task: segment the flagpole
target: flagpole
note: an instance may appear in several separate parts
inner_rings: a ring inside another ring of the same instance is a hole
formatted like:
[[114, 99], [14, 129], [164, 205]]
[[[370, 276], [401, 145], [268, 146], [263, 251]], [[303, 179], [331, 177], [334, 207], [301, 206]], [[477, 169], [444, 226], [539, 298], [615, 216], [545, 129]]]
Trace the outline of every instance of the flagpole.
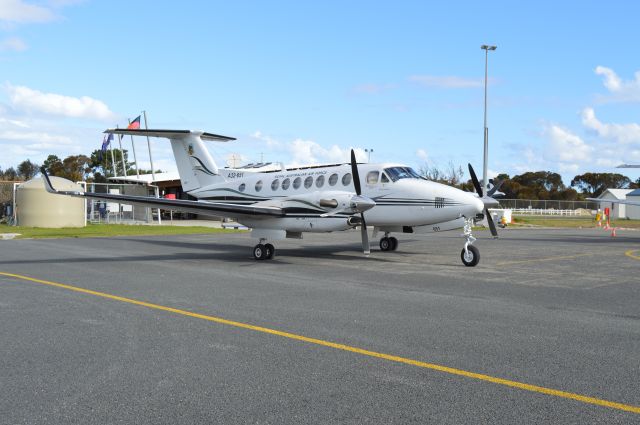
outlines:
[[[138, 168], [137, 157], [134, 142], [133, 136], [131, 135], [130, 135], [134, 157], [135, 165], [136, 177], [139, 181], [140, 176], [139, 175], [139, 170]], [[131, 120], [129, 119], [128, 118], [129, 124], [131, 124]]]
[[[153, 162], [149, 136], [147, 134], [147, 139], [149, 155], [150, 159], [151, 168], [151, 172], [154, 183], [156, 179], [155, 176], [155, 172]], [[143, 115], [144, 115], [145, 127], [148, 131], [147, 119], [147, 116], [146, 111], [142, 111]]]
[[[126, 167], [124, 157], [124, 152], [122, 146], [122, 137], [119, 133], [118, 136], [118, 140], [121, 153], [121, 161], [123, 169], [123, 176], [126, 177]], [[118, 126], [115, 128], [119, 128]]]

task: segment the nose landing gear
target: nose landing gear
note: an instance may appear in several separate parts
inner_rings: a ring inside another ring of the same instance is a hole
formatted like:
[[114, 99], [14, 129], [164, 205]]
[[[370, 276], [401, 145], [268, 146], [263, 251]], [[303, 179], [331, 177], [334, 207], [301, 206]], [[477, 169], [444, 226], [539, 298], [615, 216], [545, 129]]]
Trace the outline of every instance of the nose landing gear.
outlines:
[[474, 267], [479, 263], [480, 259], [480, 255], [479, 251], [476, 247], [472, 245], [477, 239], [472, 235], [472, 231], [473, 219], [469, 218], [464, 218], [464, 231], [463, 235], [466, 239], [465, 245], [461, 253], [461, 259], [464, 265], [468, 267]]

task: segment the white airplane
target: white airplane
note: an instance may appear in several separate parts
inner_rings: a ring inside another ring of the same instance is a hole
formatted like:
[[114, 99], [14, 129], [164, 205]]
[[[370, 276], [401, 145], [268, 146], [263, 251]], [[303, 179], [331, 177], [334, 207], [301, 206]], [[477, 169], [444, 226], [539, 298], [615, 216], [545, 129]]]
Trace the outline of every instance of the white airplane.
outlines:
[[480, 258], [478, 249], [473, 244], [472, 226], [475, 219], [487, 215], [492, 235], [497, 236], [495, 226], [486, 207], [497, 204], [489, 192], [485, 197], [470, 164], [471, 176], [479, 196], [456, 188], [426, 180], [408, 166], [394, 163], [370, 164], [357, 164], [352, 149], [351, 163], [293, 168], [262, 172], [252, 172], [246, 169], [219, 168], [205, 147], [203, 140], [225, 142], [235, 138], [198, 131], [145, 129], [108, 129], [105, 133], [126, 135], [164, 137], [170, 140], [184, 191], [198, 200], [175, 200], [138, 196], [82, 192], [58, 191], [53, 188], [46, 172], [42, 169], [46, 188], [50, 193], [208, 215], [229, 217], [252, 229], [251, 235], [260, 241], [253, 249], [253, 258], [261, 260], [274, 258], [275, 248], [271, 242], [287, 238], [301, 239], [304, 232], [315, 233], [341, 231], [360, 226], [363, 251], [366, 256], [370, 253], [367, 226], [374, 226], [374, 238], [379, 231], [384, 234], [379, 243], [381, 251], [397, 250], [398, 241], [391, 233], [435, 232], [463, 228], [466, 241], [461, 253], [462, 262], [467, 266], [476, 266]]

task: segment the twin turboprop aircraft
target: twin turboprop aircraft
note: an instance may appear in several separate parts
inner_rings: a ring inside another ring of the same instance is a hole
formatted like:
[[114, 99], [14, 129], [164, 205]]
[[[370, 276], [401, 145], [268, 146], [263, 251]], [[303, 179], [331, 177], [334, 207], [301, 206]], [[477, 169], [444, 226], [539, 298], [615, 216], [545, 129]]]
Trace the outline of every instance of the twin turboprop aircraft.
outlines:
[[198, 131], [185, 130], [123, 129], [108, 129], [105, 133], [126, 135], [164, 137], [170, 140], [184, 192], [196, 198], [196, 201], [86, 192], [56, 191], [43, 168], [45, 187], [50, 193], [208, 215], [230, 217], [252, 229], [251, 235], [260, 241], [253, 249], [253, 257], [258, 260], [272, 259], [276, 253], [273, 241], [289, 238], [301, 239], [304, 232], [317, 233], [339, 231], [360, 227], [364, 255], [370, 254], [367, 226], [374, 226], [374, 236], [383, 233], [379, 243], [381, 251], [397, 250], [399, 240], [390, 233], [412, 233], [435, 232], [463, 228], [466, 241], [461, 252], [462, 262], [467, 266], [476, 266], [480, 258], [479, 251], [473, 244], [472, 226], [475, 219], [486, 216], [493, 236], [497, 236], [496, 228], [486, 207], [496, 205], [491, 190], [485, 197], [473, 170], [469, 164], [471, 176], [478, 195], [424, 179], [408, 166], [393, 163], [371, 164], [358, 164], [352, 149], [350, 164], [339, 164], [293, 168], [262, 172], [252, 172], [245, 169], [218, 168], [202, 141], [231, 142], [234, 138]]

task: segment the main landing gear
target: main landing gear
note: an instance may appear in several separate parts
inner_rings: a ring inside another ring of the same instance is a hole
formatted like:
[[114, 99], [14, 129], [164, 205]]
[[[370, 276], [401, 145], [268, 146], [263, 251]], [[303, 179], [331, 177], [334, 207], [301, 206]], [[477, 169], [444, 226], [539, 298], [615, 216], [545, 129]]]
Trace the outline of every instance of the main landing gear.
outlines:
[[381, 239], [379, 244], [380, 246], [381, 251], [394, 251], [397, 249], [398, 245], [398, 240], [394, 237], [388, 237], [388, 233], [385, 233], [385, 236]]
[[253, 255], [256, 260], [269, 260], [273, 258], [275, 254], [275, 248], [272, 244], [268, 243], [264, 244], [265, 240], [261, 239], [259, 244], [256, 245], [253, 249]]
[[463, 249], [461, 252], [461, 259], [464, 265], [468, 267], [472, 267], [477, 265], [480, 260], [480, 255], [479, 251], [476, 247], [472, 245], [477, 239], [472, 235], [472, 231], [473, 219], [469, 218], [464, 218], [464, 231], [463, 235], [467, 240]]

